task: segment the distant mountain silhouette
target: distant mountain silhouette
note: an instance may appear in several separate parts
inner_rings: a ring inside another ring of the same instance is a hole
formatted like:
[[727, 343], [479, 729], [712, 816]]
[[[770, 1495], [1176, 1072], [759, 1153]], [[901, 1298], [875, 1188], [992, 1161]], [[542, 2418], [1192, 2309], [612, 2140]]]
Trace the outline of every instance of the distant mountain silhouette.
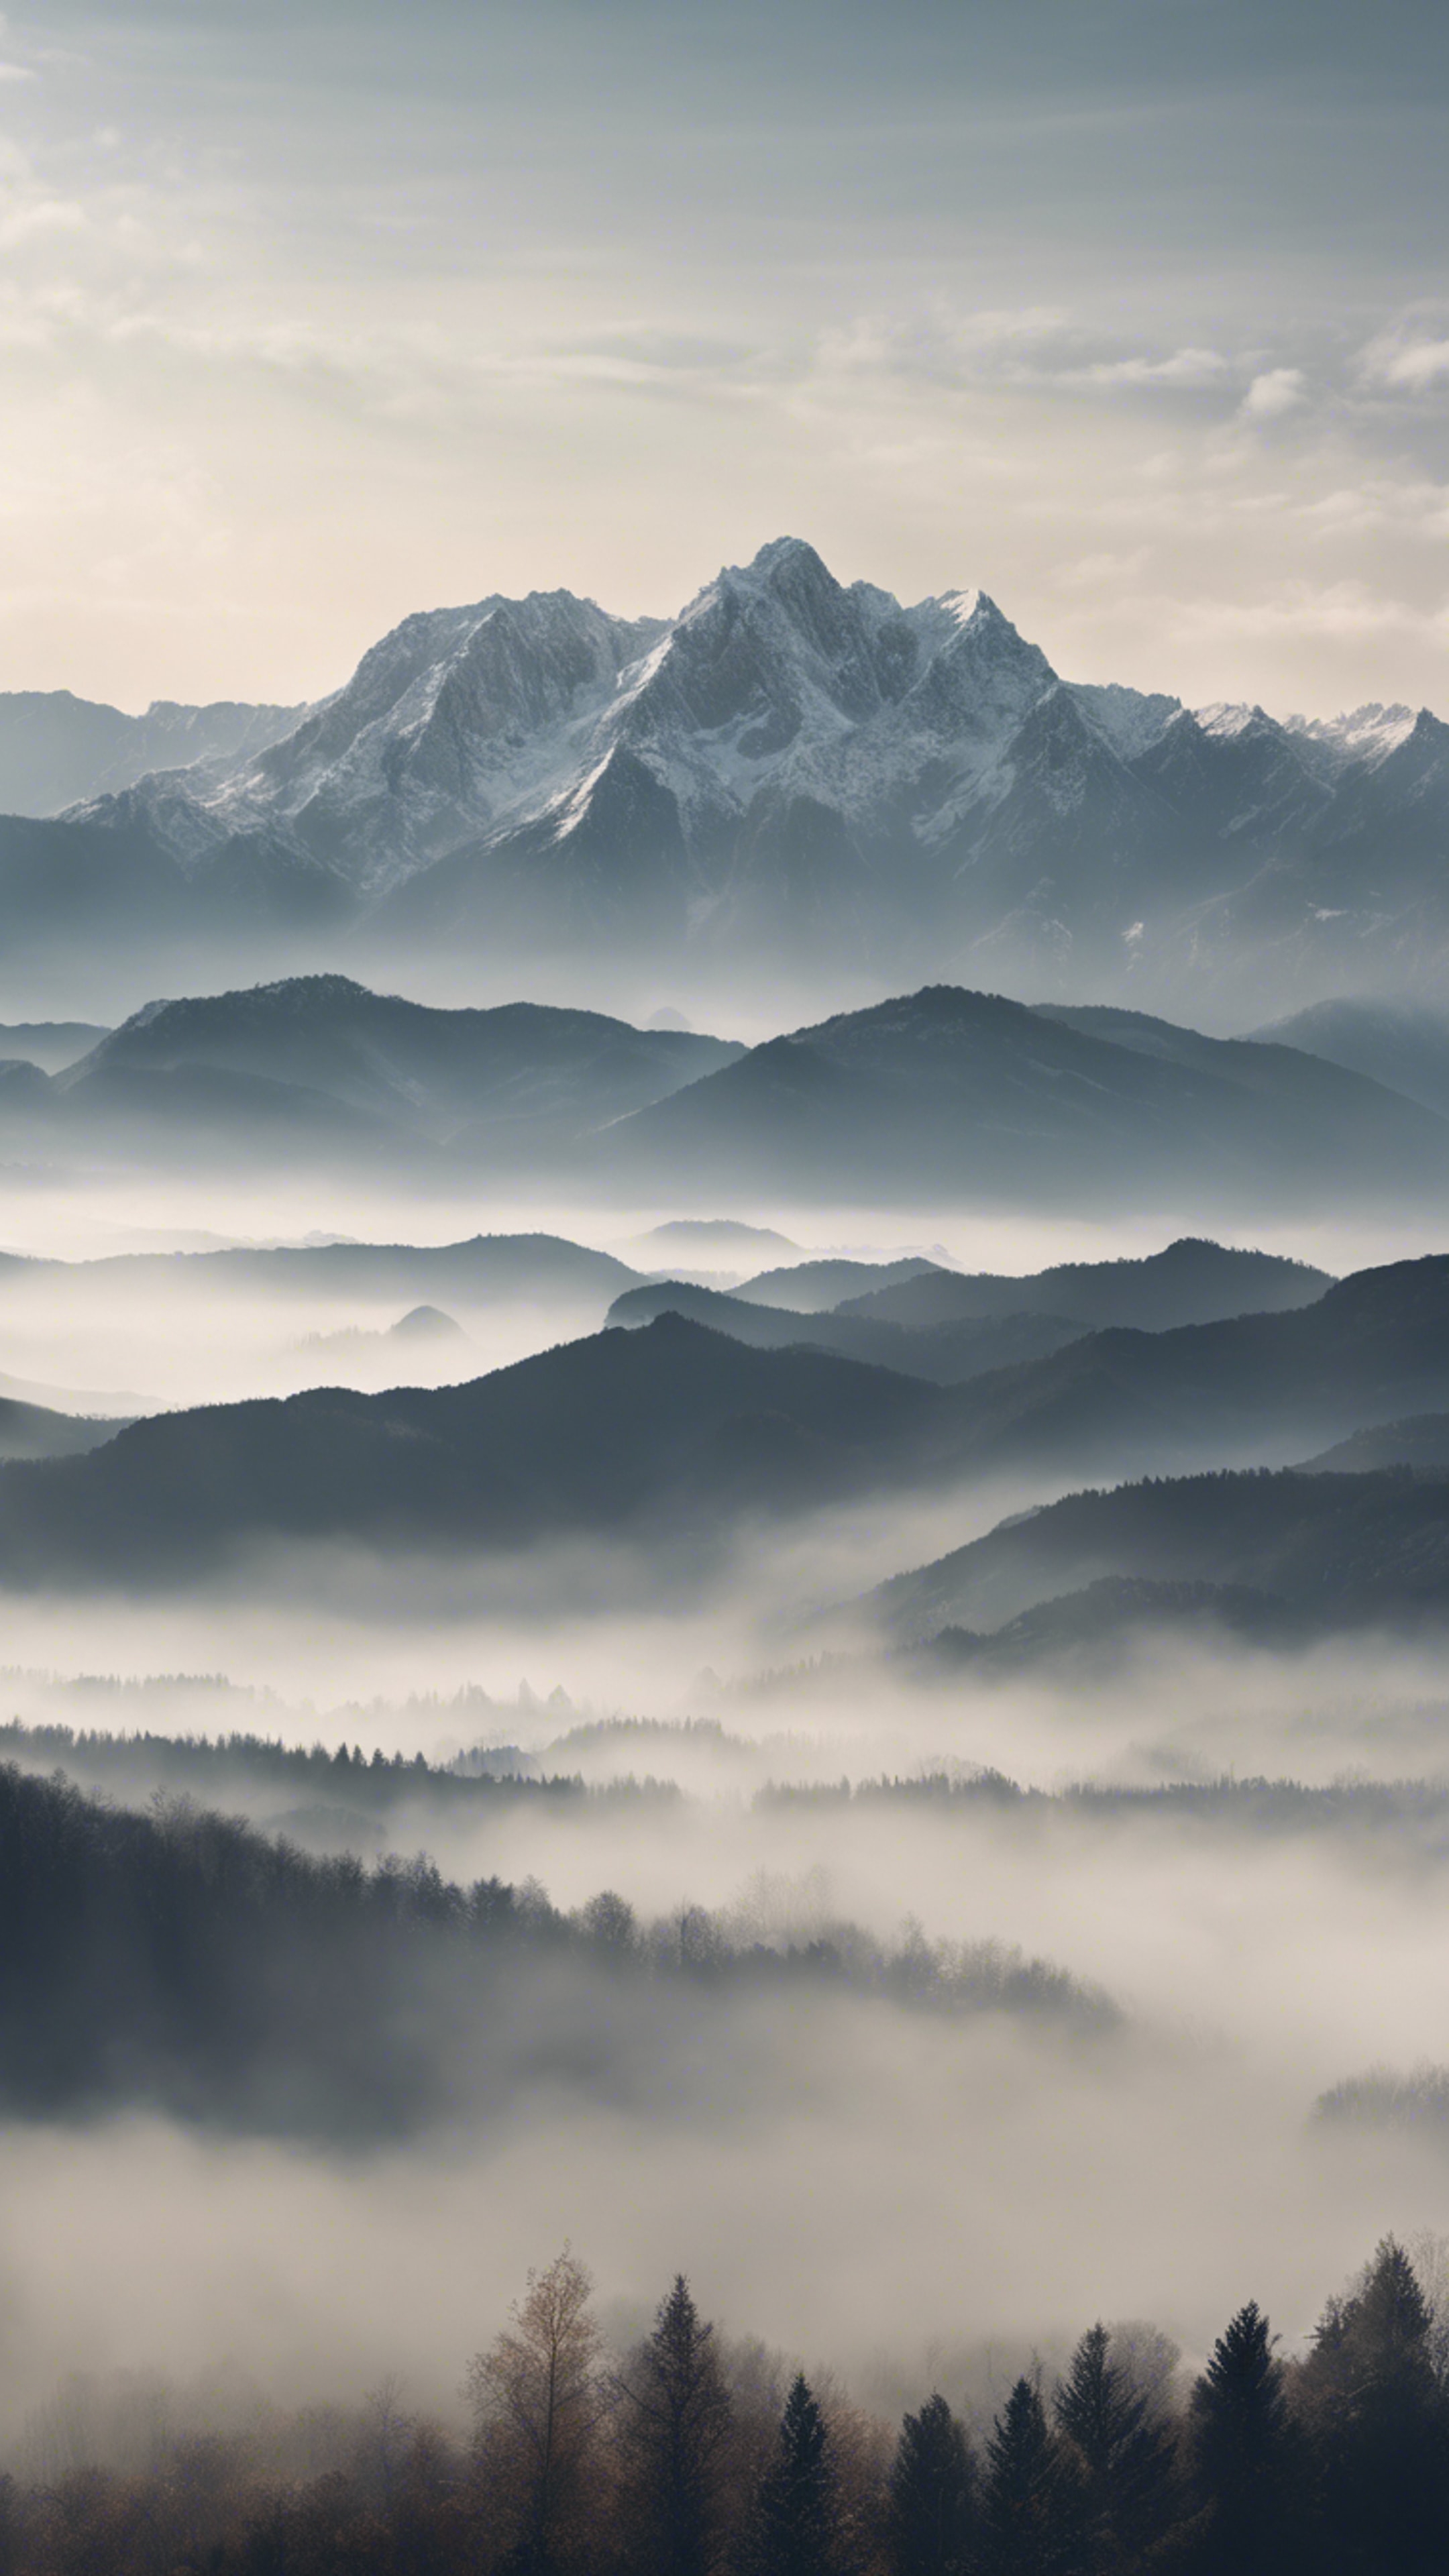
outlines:
[[1255, 1032], [1259, 1040], [1285, 1045], [1366, 1076], [1443, 1115], [1449, 1116], [1449, 1022], [1441, 1013], [1380, 1000], [1334, 999], [1321, 1002]]
[[197, 1291], [242, 1286], [282, 1297], [325, 1297], [383, 1302], [542, 1303], [607, 1300], [640, 1283], [640, 1274], [609, 1254], [547, 1234], [481, 1235], [443, 1246], [342, 1241], [272, 1247], [239, 1247], [197, 1252], [130, 1253], [70, 1262], [0, 1254], [0, 1289], [8, 1281], [53, 1285], [56, 1295], [108, 1293], [115, 1287], [156, 1285]]
[[961, 1320], [1030, 1313], [1072, 1318], [1084, 1328], [1122, 1326], [1154, 1331], [1249, 1313], [1293, 1308], [1313, 1302], [1332, 1282], [1330, 1275], [1294, 1260], [1183, 1237], [1155, 1255], [1093, 1263], [1062, 1263], [1026, 1277], [936, 1271], [902, 1284], [846, 1299], [837, 1312], [918, 1329]]
[[1449, 1123], [1360, 1076], [1286, 1048], [1208, 1039], [1127, 1013], [1037, 1011], [992, 995], [938, 985], [760, 1044], [741, 1059], [618, 1122], [599, 1141], [599, 1164], [621, 1185], [684, 1185], [718, 1194], [768, 1189], [820, 1200], [1100, 1203], [1271, 1203], [1449, 1189]]
[[1449, 1402], [1449, 1257], [1436, 1256], [1354, 1274], [1304, 1306], [1149, 1333], [1121, 1328], [1083, 1335], [1049, 1357], [977, 1380], [957, 1397], [972, 1411], [971, 1456], [977, 1467], [1100, 1476], [1207, 1465], [1288, 1462], [1370, 1423]]
[[0, 1462], [70, 1457], [91, 1452], [112, 1439], [124, 1425], [124, 1419], [71, 1414], [0, 1394]]
[[438, 1308], [428, 1305], [420, 1305], [412, 1309], [388, 1329], [387, 1339], [444, 1344], [467, 1340], [466, 1336], [455, 1320]]
[[614, 1302], [606, 1320], [611, 1324], [633, 1329], [669, 1312], [686, 1316], [758, 1349], [781, 1349], [806, 1345], [942, 1384], [954, 1384], [997, 1368], [1046, 1355], [1078, 1336], [1086, 1327], [1046, 1314], [1010, 1314], [913, 1329], [850, 1311], [800, 1311], [758, 1304], [744, 1297], [682, 1282], [661, 1282], [627, 1291]]
[[[0, 1578], [168, 1579], [257, 1541], [354, 1540], [372, 1547], [518, 1549], [570, 1535], [641, 1536], [682, 1556], [742, 1519], [995, 1475], [1046, 1480], [1278, 1459], [1413, 1409], [1449, 1408], [1449, 1257], [1355, 1274], [1306, 1308], [1148, 1334], [1121, 1329], [1087, 1336], [1050, 1356], [945, 1387], [805, 1346], [759, 1351], [669, 1312], [636, 1332], [604, 1331], [458, 1387], [367, 1395], [328, 1389], [277, 1402], [211, 1407], [137, 1423], [89, 1457], [13, 1468], [0, 1477]], [[1110, 1572], [1255, 1583], [1246, 1561], [1220, 1576], [1195, 1564], [1137, 1565], [1089, 1564], [1058, 1591]], [[1342, 1496], [1345, 1479], [1308, 1477], [1302, 1484]], [[954, 1610], [937, 1624], [982, 1624]]]
[[190, 1125], [201, 1136], [216, 1122], [264, 1130], [280, 1121], [323, 1142], [445, 1140], [456, 1154], [560, 1152], [585, 1134], [742, 1054], [738, 1046], [687, 1032], [641, 1031], [600, 1014], [519, 1003], [490, 1010], [443, 1010], [376, 993], [340, 975], [304, 977], [213, 997], [148, 1004], [55, 1078], [46, 1107], [69, 1130], [124, 1121]]
[[[1305, 1635], [1382, 1616], [1400, 1623], [1408, 1613], [1449, 1616], [1449, 1475], [1430, 1482], [1396, 1472], [1356, 1475], [1289, 1472], [1231, 1473], [1127, 1484], [1109, 1492], [1077, 1492], [877, 1589], [864, 1607], [899, 1642], [926, 1642], [954, 1629], [1001, 1632], [1009, 1622], [1031, 1621], [1043, 1636], [1079, 1621], [1064, 1605], [1098, 1584], [1198, 1585], [1250, 1592]], [[1104, 1615], [1111, 1600], [1096, 1595]]]
[[879, 1261], [830, 1256], [809, 1259], [756, 1274], [743, 1281], [734, 1293], [740, 1300], [804, 1314], [831, 1312], [844, 1300], [865, 1290], [885, 1288], [935, 1273], [939, 1265], [921, 1256]]
[[480, 1547], [509, 1551], [569, 1535], [637, 1535], [686, 1547], [752, 1513], [809, 1509], [848, 1494], [938, 1481], [955, 1471], [961, 1448], [957, 1393], [807, 1349], [760, 1353], [668, 1314], [640, 1333], [612, 1331], [538, 1355], [460, 1387], [366, 1395], [340, 1390], [162, 1415], [135, 1425], [96, 1453], [88, 1477], [74, 1460], [0, 1474], [0, 1578], [165, 1579], [195, 1571], [249, 1542], [319, 1539], [390, 1548]]
[[419, 1305], [386, 1328], [371, 1330], [357, 1326], [306, 1335], [295, 1346], [303, 1376], [328, 1378], [355, 1372], [360, 1383], [412, 1383], [420, 1376], [427, 1383], [443, 1372], [455, 1379], [477, 1364], [476, 1346], [455, 1319], [432, 1305]]
[[1432, 1475], [1449, 1474], [1449, 1412], [1415, 1416], [1364, 1428], [1302, 1464], [1304, 1473], [1341, 1472], [1357, 1474], [1397, 1466]]
[[81, 699], [64, 691], [0, 693], [0, 814], [44, 817], [85, 799], [122, 790], [149, 773], [253, 754], [293, 728], [304, 709], [222, 702], [203, 706], [156, 702], [141, 716], [128, 715], [110, 705]]
[[1280, 1646], [1304, 1640], [1314, 1629], [1305, 1613], [1249, 1584], [1103, 1576], [1075, 1591], [1043, 1601], [987, 1633], [949, 1626], [932, 1637], [923, 1650], [934, 1666], [948, 1673], [961, 1669], [1004, 1675], [1055, 1661], [1111, 1666], [1127, 1649], [1167, 1630], [1179, 1644], [1185, 1635], [1198, 1635], [1208, 1642], [1226, 1638], [1257, 1646]]
[[30, 1022], [0, 1026], [0, 1060], [26, 1062], [36, 1066], [49, 1076], [61, 1071], [92, 1050], [109, 1032], [106, 1028], [89, 1022]]

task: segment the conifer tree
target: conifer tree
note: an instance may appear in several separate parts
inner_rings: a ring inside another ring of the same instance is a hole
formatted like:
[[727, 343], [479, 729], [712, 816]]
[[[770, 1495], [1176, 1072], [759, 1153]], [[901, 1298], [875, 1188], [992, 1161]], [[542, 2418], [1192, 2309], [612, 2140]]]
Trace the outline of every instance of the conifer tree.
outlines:
[[966, 2434], [943, 2397], [936, 2393], [915, 2415], [906, 2413], [889, 2479], [888, 2526], [894, 2576], [963, 2576], [968, 2566], [973, 2522], [974, 2466]]
[[1061, 2447], [1049, 2428], [1038, 2388], [1024, 2376], [1016, 2382], [988, 2440], [981, 2504], [981, 2532], [977, 2563], [986, 2576], [1076, 2576], [1081, 2564], [1076, 2485]]
[[706, 2576], [719, 2557], [720, 2481], [732, 2410], [715, 2351], [713, 2326], [701, 2320], [686, 2279], [680, 2274], [658, 2309], [654, 2330], [618, 2378], [619, 2430], [626, 2482], [626, 2515], [631, 2526], [630, 2565], [656, 2576]]
[[1449, 2499], [1449, 2420], [1433, 2364], [1431, 2316], [1411, 2261], [1397, 2241], [1387, 2237], [1380, 2245], [1351, 2297], [1330, 2302], [1303, 2373], [1305, 2407], [1321, 2459], [1324, 2526], [1343, 2565], [1366, 2573], [1390, 2566], [1401, 2576], [1443, 2566]]
[[802, 2373], [797, 2373], [786, 2399], [773, 2458], [759, 2488], [748, 2560], [752, 2576], [832, 2576], [835, 2560], [834, 2482], [828, 2433], [820, 2409]]
[[1224, 2576], [1278, 2576], [1287, 2563], [1284, 2542], [1296, 2457], [1281, 2364], [1274, 2355], [1270, 2324], [1252, 2301], [1226, 2327], [1192, 2393], [1194, 2477], [1204, 2515], [1203, 2564]]
[[1134, 2389], [1126, 2372], [1112, 2360], [1108, 2329], [1098, 2321], [1081, 2339], [1053, 2401], [1057, 2426], [1074, 2451], [1081, 2468], [1083, 2513], [1089, 2565], [1107, 2570], [1127, 2563], [1161, 2536], [1172, 2518], [1172, 2480], [1175, 2446], [1169, 2429], [1152, 2421], [1145, 2398]]

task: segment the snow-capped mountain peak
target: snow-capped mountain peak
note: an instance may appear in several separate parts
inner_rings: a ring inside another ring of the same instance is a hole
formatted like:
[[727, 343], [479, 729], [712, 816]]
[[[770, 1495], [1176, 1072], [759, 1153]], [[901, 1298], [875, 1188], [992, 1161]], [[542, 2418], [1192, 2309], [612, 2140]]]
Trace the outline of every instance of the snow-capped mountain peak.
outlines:
[[551, 934], [554, 921], [712, 939], [793, 920], [861, 940], [909, 935], [1026, 939], [1065, 959], [1085, 937], [1141, 958], [1163, 902], [1219, 904], [1282, 852], [1316, 851], [1312, 919], [1351, 918], [1357, 852], [1432, 840], [1449, 793], [1449, 729], [1404, 707], [1366, 706], [1341, 719], [1277, 722], [1258, 705], [1224, 700], [1190, 711], [1175, 696], [1065, 681], [984, 590], [956, 586], [908, 605], [865, 580], [842, 584], [805, 540], [782, 536], [717, 575], [673, 619], [622, 619], [564, 590], [500, 596], [408, 617], [364, 655], [350, 681], [281, 736], [228, 762], [151, 777], [68, 818], [149, 853], [200, 891], [214, 881], [269, 905], [295, 881], [308, 901], [457, 935]]
[[1405, 704], [1371, 702], [1332, 718], [1309, 719], [1295, 713], [1285, 718], [1285, 729], [1305, 739], [1338, 767], [1352, 761], [1377, 763], [1406, 741], [1415, 729], [1416, 711]]

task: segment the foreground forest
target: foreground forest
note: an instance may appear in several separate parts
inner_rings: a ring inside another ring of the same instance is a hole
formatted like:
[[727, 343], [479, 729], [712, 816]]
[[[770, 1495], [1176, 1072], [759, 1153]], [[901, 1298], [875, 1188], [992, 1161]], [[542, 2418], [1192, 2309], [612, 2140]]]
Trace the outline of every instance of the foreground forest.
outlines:
[[1306, 2352], [1289, 2360], [1254, 2301], [1232, 2315], [1197, 2374], [1183, 2374], [1175, 2346], [1150, 2327], [1090, 2325], [1054, 2380], [1037, 2366], [1017, 2377], [982, 2423], [965, 2423], [938, 2392], [891, 2425], [754, 2341], [729, 2342], [701, 2315], [683, 2275], [660, 2302], [651, 2331], [622, 2353], [609, 2348], [593, 2309], [590, 2273], [568, 2248], [529, 2281], [505, 2329], [466, 2368], [466, 2426], [451, 2431], [412, 2414], [392, 2381], [355, 2410], [314, 2409], [291, 2418], [258, 2405], [250, 2428], [227, 2435], [168, 2432], [160, 2406], [129, 2426], [129, 2460], [98, 2464], [95, 2410], [75, 2387], [32, 2422], [25, 2473], [0, 2481], [0, 2566], [7, 2576], [493, 2576], [1148, 2576], [1430, 2576], [1449, 2556], [1449, 2326], [1404, 2247], [1386, 2237], [1347, 2292], [1329, 2300]]

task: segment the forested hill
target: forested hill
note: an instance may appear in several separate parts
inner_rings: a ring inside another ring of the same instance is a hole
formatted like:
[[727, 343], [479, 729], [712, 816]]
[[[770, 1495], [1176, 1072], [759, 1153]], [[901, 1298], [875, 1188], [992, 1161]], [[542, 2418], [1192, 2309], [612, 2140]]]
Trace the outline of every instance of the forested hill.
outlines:
[[[0, 2110], [51, 2117], [148, 2104], [183, 2118], [253, 2129], [356, 2139], [406, 2133], [447, 2118], [495, 2116], [534, 2086], [552, 2086], [687, 2117], [720, 2087], [722, 2101], [781, 2080], [778, 2028], [753, 2025], [752, 2009], [817, 2009], [833, 1994], [935, 2012], [1024, 2014], [1050, 2027], [1104, 2034], [1119, 2018], [1109, 2000], [1053, 1968], [987, 1942], [968, 1947], [880, 1944], [851, 1926], [799, 1944], [751, 1940], [695, 1907], [650, 1927], [608, 1893], [566, 1917], [533, 1885], [449, 1885], [426, 1858], [365, 1869], [356, 1859], [319, 1860], [183, 1801], [132, 1814], [0, 1764]], [[700, 2046], [712, 2019], [718, 2045]]]
[[[924, 1640], [952, 1628], [997, 1631], [1041, 1605], [1115, 1578], [1152, 1587], [1240, 1587], [1244, 1601], [1295, 1613], [1294, 1632], [1309, 1635], [1356, 1623], [1449, 1616], [1449, 1477], [1417, 1478], [1402, 1469], [1364, 1474], [1223, 1473], [1079, 1492], [881, 1586], [867, 1605], [897, 1640]], [[1169, 1597], [1160, 1603], [1161, 1624], [1172, 1624], [1174, 1605]]]

